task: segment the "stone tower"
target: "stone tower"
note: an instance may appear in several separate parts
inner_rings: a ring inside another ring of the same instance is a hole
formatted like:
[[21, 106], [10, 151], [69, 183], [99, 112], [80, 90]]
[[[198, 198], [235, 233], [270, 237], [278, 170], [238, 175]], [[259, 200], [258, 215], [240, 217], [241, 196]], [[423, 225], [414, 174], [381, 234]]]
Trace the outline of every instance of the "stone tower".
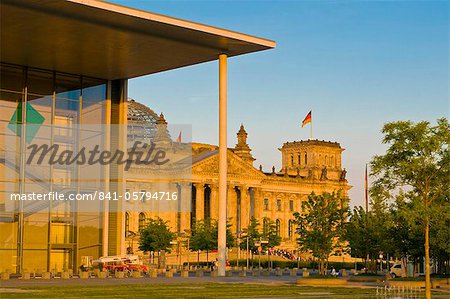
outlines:
[[155, 142], [160, 146], [172, 145], [172, 141], [170, 135], [167, 128], [167, 124], [168, 124], [164, 117], [163, 113], [161, 113], [158, 120], [157, 121], [157, 127], [155, 135]]
[[304, 141], [285, 142], [280, 150], [282, 153], [282, 171], [292, 175], [299, 173], [301, 176], [308, 177], [312, 179], [327, 180], [345, 180], [345, 175], [346, 171], [342, 169], [341, 162], [341, 155], [344, 150], [339, 143], [335, 142], [315, 140], [302, 140]]
[[234, 149], [234, 153], [244, 160], [250, 164], [253, 164], [254, 159], [251, 153], [251, 149], [247, 143], [247, 135], [248, 135], [244, 128], [243, 124], [241, 124], [240, 129], [237, 134], [237, 138], [238, 142], [235, 147]]

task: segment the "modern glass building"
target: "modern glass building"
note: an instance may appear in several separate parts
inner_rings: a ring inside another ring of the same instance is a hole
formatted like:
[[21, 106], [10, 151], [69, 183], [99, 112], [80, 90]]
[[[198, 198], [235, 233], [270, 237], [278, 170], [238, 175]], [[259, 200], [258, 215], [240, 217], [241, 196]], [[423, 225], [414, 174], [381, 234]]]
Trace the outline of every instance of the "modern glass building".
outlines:
[[[84, 256], [98, 257], [125, 253], [124, 231], [125, 215], [114, 207], [115, 203], [100, 204], [92, 212], [80, 212], [74, 202], [44, 205], [37, 202], [25, 210], [22, 203], [14, 203], [16, 209], [12, 210], [7, 194], [14, 193], [26, 194], [33, 192], [80, 192], [80, 181], [88, 175], [97, 177], [88, 188], [123, 193], [120, 182], [123, 178], [123, 166], [111, 164], [97, 169], [93, 175], [90, 169], [74, 166], [43, 165], [30, 167], [24, 162], [30, 138], [49, 145], [55, 144], [75, 151], [85, 137], [81, 136], [79, 128], [86, 125], [103, 125], [94, 134], [103, 148], [114, 150], [126, 148], [126, 132], [113, 128], [109, 124], [127, 124], [127, 79], [218, 59], [221, 55], [221, 92], [227, 87], [224, 78], [227, 57], [269, 49], [276, 45], [272, 41], [239, 33], [95, 0], [44, 1], [32, 0], [1, 0], [0, 5], [1, 57], [0, 98], [0, 272], [20, 273], [24, 271], [61, 271], [65, 269], [77, 270]], [[221, 95], [221, 100], [226, 106], [226, 93]], [[226, 114], [221, 123], [226, 125]], [[226, 144], [220, 144], [226, 151]]]
[[[6, 210], [5, 203], [11, 193], [45, 193], [50, 191], [69, 192], [79, 191], [78, 183], [83, 175], [83, 169], [75, 166], [42, 165], [37, 170], [20, 163], [7, 163], [13, 160], [19, 161], [27, 140], [22, 144], [20, 134], [27, 139], [36, 127], [39, 132], [34, 137], [48, 144], [57, 144], [65, 149], [74, 149], [79, 146], [78, 137], [80, 124], [105, 123], [107, 90], [107, 80], [69, 74], [23, 66], [1, 63], [0, 139], [2, 143], [3, 161], [1, 165], [3, 181], [0, 186], [2, 209], [0, 224], [1, 238], [0, 242], [1, 250], [0, 268], [20, 271], [24, 269], [32, 270], [49, 269], [60, 271], [70, 268], [79, 261], [81, 256], [102, 256], [102, 231], [104, 227], [102, 207], [98, 207], [96, 213], [76, 213], [76, 202], [68, 202], [51, 205], [44, 203], [33, 203], [35, 207], [21, 213]], [[98, 172], [99, 189], [105, 189], [103, 172]], [[23, 130], [28, 132], [22, 135]]]

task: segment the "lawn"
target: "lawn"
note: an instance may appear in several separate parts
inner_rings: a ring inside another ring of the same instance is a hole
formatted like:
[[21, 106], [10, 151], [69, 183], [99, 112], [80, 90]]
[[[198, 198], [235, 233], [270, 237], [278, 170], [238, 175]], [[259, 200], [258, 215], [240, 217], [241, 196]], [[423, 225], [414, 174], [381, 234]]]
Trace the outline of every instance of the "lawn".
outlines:
[[375, 297], [375, 289], [369, 289], [352, 288], [300, 287], [293, 285], [244, 284], [238, 283], [206, 283], [202, 284], [144, 284], [122, 285], [91, 285], [85, 286], [79, 285], [22, 287], [14, 288], [15, 292], [5, 292], [5, 287], [0, 294], [1, 299], [12, 298], [62, 298], [66, 299], [73, 298], [164, 298], [172, 299], [185, 298], [301, 298], [339, 299], [350, 298], [354, 298], [358, 299]]

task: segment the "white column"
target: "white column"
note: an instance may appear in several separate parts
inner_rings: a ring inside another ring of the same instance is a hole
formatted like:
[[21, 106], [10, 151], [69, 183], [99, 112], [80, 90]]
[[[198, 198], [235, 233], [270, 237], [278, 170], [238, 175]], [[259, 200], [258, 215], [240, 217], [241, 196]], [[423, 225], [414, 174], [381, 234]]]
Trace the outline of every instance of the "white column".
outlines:
[[226, 264], [226, 231], [227, 187], [227, 55], [222, 53], [219, 57], [219, 207], [218, 236], [218, 276], [225, 276]]

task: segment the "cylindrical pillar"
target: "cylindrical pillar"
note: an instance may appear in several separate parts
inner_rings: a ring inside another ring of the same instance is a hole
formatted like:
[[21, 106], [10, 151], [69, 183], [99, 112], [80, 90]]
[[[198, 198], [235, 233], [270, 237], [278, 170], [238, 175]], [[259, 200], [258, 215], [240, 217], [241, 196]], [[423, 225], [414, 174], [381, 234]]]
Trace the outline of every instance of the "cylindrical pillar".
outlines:
[[242, 232], [242, 229], [247, 228], [249, 224], [250, 206], [250, 196], [248, 187], [244, 185], [240, 188], [241, 192], [241, 197], [240, 206], [241, 204], [240, 211], [240, 229]]
[[227, 186], [227, 55], [222, 53], [219, 57], [219, 204], [218, 239], [218, 276], [225, 276], [226, 264], [226, 230]]
[[204, 219], [204, 185], [200, 183], [196, 183], [196, 220]]
[[214, 219], [218, 219], [218, 186], [215, 184], [211, 184], [210, 189], [211, 187], [211, 195], [210, 199], [211, 211], [211, 218]]

